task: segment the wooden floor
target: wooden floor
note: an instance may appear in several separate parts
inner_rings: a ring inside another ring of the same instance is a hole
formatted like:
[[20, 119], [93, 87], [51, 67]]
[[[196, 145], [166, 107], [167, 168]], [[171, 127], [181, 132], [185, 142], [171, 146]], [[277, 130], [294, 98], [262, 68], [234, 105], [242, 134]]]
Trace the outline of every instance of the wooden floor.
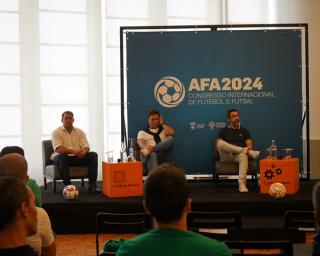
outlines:
[[[96, 256], [95, 234], [78, 234], [76, 235], [57, 235], [55, 239], [57, 244], [57, 256], [66, 256], [64, 255], [73, 256]], [[129, 239], [135, 235], [121, 234], [112, 234], [110, 235], [103, 235], [99, 236], [100, 243], [100, 250], [101, 250], [103, 242], [107, 240], [112, 239], [122, 238]], [[312, 235], [314, 234], [310, 233], [306, 236], [306, 244], [311, 244], [313, 240]], [[255, 250], [250, 250], [250, 253], [259, 253], [259, 251]], [[262, 249], [263, 253], [267, 253], [267, 251]], [[298, 254], [294, 256], [299, 256]], [[261, 254], [261, 249], [260, 252]]]
[[[76, 235], [56, 235], [55, 239], [57, 244], [57, 256], [66, 256], [64, 255], [73, 256], [96, 256], [96, 251], [95, 234], [78, 234]], [[114, 235], [99, 235], [100, 249], [101, 250], [103, 242], [107, 240], [112, 239], [122, 238], [129, 239], [133, 237], [133, 235], [124, 234], [120, 234]]]

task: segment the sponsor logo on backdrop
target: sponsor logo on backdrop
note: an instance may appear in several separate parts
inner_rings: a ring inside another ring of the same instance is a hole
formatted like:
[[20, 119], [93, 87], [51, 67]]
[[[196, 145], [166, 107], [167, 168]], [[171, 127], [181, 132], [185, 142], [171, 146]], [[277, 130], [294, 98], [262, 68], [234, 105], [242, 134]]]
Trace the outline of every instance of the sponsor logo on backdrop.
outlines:
[[178, 78], [169, 76], [160, 79], [155, 86], [154, 91], [154, 95], [159, 104], [167, 108], [172, 108], [178, 106], [183, 100], [185, 96], [185, 90], [184, 86], [180, 80]]
[[218, 129], [223, 128], [227, 125], [226, 124], [225, 122], [216, 122], [211, 120], [207, 123], [198, 123], [194, 121], [189, 122], [191, 132], [192, 131], [204, 129], [210, 129], [211, 131], [215, 129], [215, 128]]
[[276, 97], [274, 91], [265, 91], [261, 76], [253, 77], [246, 76], [242, 78], [238, 77], [208, 78], [191, 78], [186, 91], [185, 87], [177, 77], [169, 76], [160, 79], [156, 84], [154, 90], [154, 94], [156, 99], [162, 107], [172, 108], [177, 106], [186, 98], [188, 106], [208, 105], [231, 104], [235, 105], [240, 104], [254, 104], [256, 99], [268, 98], [272, 98]]

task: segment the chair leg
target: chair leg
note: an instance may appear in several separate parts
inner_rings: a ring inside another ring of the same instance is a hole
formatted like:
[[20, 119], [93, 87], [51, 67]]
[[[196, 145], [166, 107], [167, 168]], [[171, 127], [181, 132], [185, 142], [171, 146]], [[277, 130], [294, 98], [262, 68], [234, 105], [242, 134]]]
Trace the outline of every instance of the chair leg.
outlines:
[[53, 179], [53, 185], [54, 193], [58, 192], [56, 190], [56, 181], [57, 180]]
[[44, 178], [44, 187], [46, 191], [47, 189], [47, 181], [45, 177]]
[[256, 185], [256, 175], [255, 174], [251, 174], [251, 181], [252, 185]]
[[213, 180], [215, 185], [218, 185], [219, 177], [219, 175], [215, 174], [213, 176]]
[[84, 179], [82, 177], [81, 181], [82, 179], [82, 187], [84, 187]]
[[255, 182], [255, 174], [251, 174], [251, 184], [253, 185]]

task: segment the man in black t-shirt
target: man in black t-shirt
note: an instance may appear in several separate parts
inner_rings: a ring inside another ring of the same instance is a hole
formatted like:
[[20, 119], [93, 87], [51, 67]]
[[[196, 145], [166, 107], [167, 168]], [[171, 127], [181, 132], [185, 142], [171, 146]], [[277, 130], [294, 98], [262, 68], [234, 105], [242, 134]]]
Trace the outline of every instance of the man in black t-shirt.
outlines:
[[239, 192], [248, 192], [246, 185], [246, 178], [248, 167], [248, 156], [254, 159], [258, 157], [261, 152], [253, 150], [253, 141], [248, 130], [245, 128], [240, 126], [240, 115], [238, 110], [234, 109], [230, 109], [227, 113], [227, 117], [229, 122], [229, 125], [221, 129], [218, 135], [216, 143], [216, 148], [218, 151], [222, 162], [227, 162], [234, 161], [239, 163]]

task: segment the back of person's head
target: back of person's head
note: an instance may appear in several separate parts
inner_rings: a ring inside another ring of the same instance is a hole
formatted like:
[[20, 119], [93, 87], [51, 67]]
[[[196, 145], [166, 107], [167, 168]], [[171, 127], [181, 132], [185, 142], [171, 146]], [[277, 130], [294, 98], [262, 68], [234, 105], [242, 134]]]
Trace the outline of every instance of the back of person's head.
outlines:
[[160, 116], [160, 112], [156, 110], [150, 110], [148, 114], [148, 118], [153, 115], [155, 115], [155, 114]]
[[313, 205], [315, 212], [316, 212], [320, 213], [320, 182], [317, 182], [313, 189], [313, 195], [312, 197]]
[[22, 203], [25, 202], [29, 205], [29, 193], [27, 188], [25, 184], [21, 179], [13, 177], [0, 177], [0, 231], [6, 227], [14, 222], [16, 217], [16, 213]]
[[17, 153], [10, 153], [0, 157], [0, 177], [7, 176], [9, 176], [24, 179], [24, 180], [28, 179], [27, 173], [28, 169], [28, 165], [27, 162], [23, 156]]
[[158, 222], [167, 224], [178, 220], [181, 218], [189, 197], [188, 184], [184, 173], [182, 168], [176, 164], [172, 163], [164, 163], [153, 170], [149, 175], [145, 183], [144, 188], [144, 195], [145, 205], [150, 213]]
[[24, 152], [23, 148], [22, 148], [18, 146], [7, 146], [3, 148], [0, 153], [0, 157], [1, 157], [7, 154], [12, 153], [16, 153], [21, 155], [24, 156]]

